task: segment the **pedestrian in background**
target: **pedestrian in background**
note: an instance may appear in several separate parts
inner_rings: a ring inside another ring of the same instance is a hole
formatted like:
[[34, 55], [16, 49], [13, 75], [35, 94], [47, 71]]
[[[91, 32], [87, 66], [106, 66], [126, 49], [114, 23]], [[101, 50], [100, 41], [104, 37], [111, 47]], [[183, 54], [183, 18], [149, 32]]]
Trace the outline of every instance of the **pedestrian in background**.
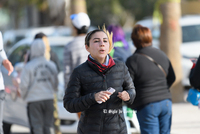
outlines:
[[112, 49], [111, 53], [110, 51], [110, 56], [115, 59], [117, 59], [121, 61], [126, 62], [127, 58], [132, 54], [131, 50], [125, 38], [125, 35], [123, 29], [118, 25], [110, 25], [108, 26], [108, 30], [111, 34], [112, 31], [113, 35], [113, 39], [114, 49]]
[[[75, 68], [71, 75], [70, 80], [67, 87], [63, 101], [64, 101], [64, 106], [69, 112], [73, 113], [77, 112], [81, 112], [80, 120], [78, 126], [77, 134], [92, 134], [96, 133], [111, 134], [127, 134], [126, 124], [125, 124], [123, 111], [122, 110], [122, 102], [132, 104], [135, 96], [135, 92], [133, 83], [127, 68], [123, 62], [117, 60], [113, 60], [109, 54], [113, 47], [112, 44], [112, 36], [105, 29], [100, 31], [99, 29], [89, 32], [85, 38], [85, 44], [86, 50], [90, 53], [87, 61]], [[114, 93], [107, 91], [109, 87], [116, 89]]]
[[45, 55], [44, 55], [47, 60], [49, 61], [49, 60], [53, 61], [56, 65], [58, 72], [60, 71], [59, 62], [59, 58], [58, 60], [57, 54], [52, 51], [50, 45], [48, 38], [43, 32], [40, 32], [36, 34], [34, 39], [42, 39], [44, 41], [45, 47]]
[[[64, 51], [63, 64], [64, 62], [64, 74], [65, 90], [67, 86], [67, 85], [69, 81], [70, 76], [74, 68], [81, 64], [87, 60], [87, 57], [89, 53], [85, 50], [84, 41], [86, 34], [88, 31], [90, 24], [90, 19], [86, 13], [79, 12], [81, 13], [71, 15], [70, 18], [71, 18], [72, 24], [76, 34], [74, 39], [69, 43], [65, 46]], [[80, 118], [80, 113], [78, 113], [78, 117]]]
[[198, 59], [194, 59], [190, 61], [194, 63], [193, 64], [192, 69], [191, 67], [190, 78], [189, 76], [191, 86], [195, 88], [196, 89], [200, 89], [200, 57], [199, 55]]
[[129, 106], [133, 109], [137, 111], [137, 116], [140, 126], [141, 134], [170, 134], [171, 123], [172, 113], [172, 109], [171, 94], [169, 89], [175, 80], [175, 76], [172, 65], [171, 65], [170, 61], [166, 55], [160, 50], [152, 47], [152, 35], [150, 29], [147, 28], [140, 25], [136, 25], [133, 29], [131, 36], [133, 43], [137, 49], [134, 54], [127, 59], [126, 63], [135, 86], [136, 92], [136, 96], [135, 100], [132, 105]]
[[35, 39], [32, 44], [30, 50], [30, 61], [27, 63], [22, 71], [20, 79], [21, 79], [20, 87], [21, 91], [21, 95], [26, 101], [28, 106], [27, 107], [29, 121], [31, 133], [34, 134], [54, 134], [54, 127], [53, 123], [54, 119], [53, 114], [54, 109], [53, 104], [54, 94], [57, 88], [58, 83], [58, 79], [57, 76], [58, 72], [55, 64], [51, 61], [46, 60], [44, 56], [45, 52], [45, 47], [44, 42], [40, 39]]
[[3, 120], [3, 107], [5, 98], [4, 83], [2, 74], [1, 69], [1, 65], [3, 65], [8, 71], [8, 75], [10, 75], [13, 71], [13, 67], [11, 63], [7, 58], [6, 54], [3, 48], [3, 41], [2, 34], [0, 31], [0, 134], [3, 134], [2, 122]]
[[76, 35], [74, 39], [69, 43], [65, 46], [64, 53], [64, 72], [65, 88], [65, 90], [69, 81], [69, 78], [74, 68], [81, 64], [87, 60], [87, 57], [89, 53], [85, 50], [85, 46], [84, 45], [86, 33], [87, 33], [90, 25], [90, 20], [87, 14], [82, 12], [80, 13], [71, 15], [70, 17], [72, 21], [73, 27], [75, 29]]
[[[42, 39], [45, 45], [45, 55], [44, 55], [46, 59], [46, 60], [50, 61], [49, 60], [53, 61], [56, 65], [58, 71], [59, 73], [59, 63], [58, 63], [59, 61], [57, 56], [51, 49], [48, 38], [47, 37], [44, 33], [41, 32], [35, 35], [35, 39]], [[55, 92], [54, 97], [54, 115], [53, 113], [54, 117], [54, 126], [55, 134], [61, 134], [60, 127], [60, 120], [58, 116], [57, 98], [57, 94]], [[57, 86], [56, 89], [54, 90], [57, 90]]]

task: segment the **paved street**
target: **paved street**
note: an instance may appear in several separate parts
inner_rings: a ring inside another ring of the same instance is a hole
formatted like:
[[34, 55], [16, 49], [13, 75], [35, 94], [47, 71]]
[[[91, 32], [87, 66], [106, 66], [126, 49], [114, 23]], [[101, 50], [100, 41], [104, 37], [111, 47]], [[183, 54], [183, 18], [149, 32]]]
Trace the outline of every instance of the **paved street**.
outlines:
[[200, 134], [200, 109], [196, 106], [191, 105], [193, 104], [187, 103], [176, 103], [178, 104], [173, 104], [173, 110], [172, 127], [171, 134]]
[[188, 103], [184, 102], [186, 103], [173, 103], [172, 108], [172, 112], [173, 116], [172, 119], [172, 123], [171, 134], [200, 134], [200, 109], [196, 106], [191, 105], [193, 104]]
[[[200, 134], [200, 109], [196, 106], [191, 105], [193, 104], [187, 103], [174, 103], [173, 106], [173, 110], [172, 127], [171, 134]], [[27, 128], [19, 127], [16, 126], [11, 129], [16, 132], [20, 130], [20, 131], [23, 130], [23, 132], [27, 132], [28, 130]], [[15, 133], [18, 134], [20, 133]]]

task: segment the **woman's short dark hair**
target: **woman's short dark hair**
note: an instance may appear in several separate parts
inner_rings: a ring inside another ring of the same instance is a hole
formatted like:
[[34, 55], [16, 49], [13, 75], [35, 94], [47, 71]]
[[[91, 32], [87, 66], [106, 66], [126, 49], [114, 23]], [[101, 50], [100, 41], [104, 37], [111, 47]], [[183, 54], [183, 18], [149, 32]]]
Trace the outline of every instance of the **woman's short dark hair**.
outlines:
[[131, 38], [136, 48], [141, 48], [149, 46], [153, 45], [152, 44], [152, 37], [151, 30], [149, 28], [141, 26], [142, 25], [136, 25], [133, 29], [132, 31]]
[[89, 42], [91, 38], [92, 35], [97, 32], [102, 32], [106, 33], [104, 31], [100, 29], [95, 29], [97, 30], [94, 30], [88, 33], [85, 38], [85, 45], [89, 46]]

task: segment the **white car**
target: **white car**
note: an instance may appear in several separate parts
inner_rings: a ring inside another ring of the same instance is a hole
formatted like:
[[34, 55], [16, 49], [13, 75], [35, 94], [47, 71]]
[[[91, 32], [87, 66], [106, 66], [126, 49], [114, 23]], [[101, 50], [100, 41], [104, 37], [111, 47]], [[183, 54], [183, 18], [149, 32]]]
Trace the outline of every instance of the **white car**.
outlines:
[[42, 32], [49, 37], [52, 36], [70, 36], [72, 32], [71, 28], [70, 27], [62, 26], [51, 26], [47, 27], [43, 27], [33, 28], [22, 29], [12, 30], [8, 30], [4, 32], [3, 33], [4, 45], [4, 49], [7, 51], [9, 49], [15, 44], [19, 41], [25, 38], [34, 38], [34, 37], [37, 33]]
[[[182, 43], [180, 47], [180, 52], [182, 56], [182, 61], [181, 61], [183, 73], [183, 76], [182, 83], [184, 87], [190, 87], [189, 76], [191, 68], [193, 64], [191, 61], [191, 59], [198, 58], [200, 54], [200, 15], [185, 15], [187, 16], [182, 16], [179, 21], [180, 25], [182, 29]], [[137, 24], [140, 24], [147, 27], [151, 29], [153, 38], [153, 45], [159, 48], [160, 43], [159, 45], [160, 27], [159, 29], [160, 24], [158, 23], [154, 24], [152, 20], [152, 18], [148, 18], [137, 22]]]
[[[73, 39], [73, 37], [59, 37], [55, 36], [57, 37], [48, 37], [52, 51], [57, 54], [59, 61], [59, 65], [61, 69], [61, 70], [58, 75], [59, 82], [58, 89], [57, 98], [58, 96], [58, 104], [57, 102], [58, 108], [58, 112], [61, 123], [60, 128], [62, 133], [76, 133], [77, 129], [78, 121], [78, 117], [76, 113], [70, 113], [63, 107], [63, 103], [62, 101], [64, 92], [63, 69], [63, 55], [64, 47], [67, 43]], [[12, 81], [13, 77], [13, 76], [16, 72], [15, 71], [9, 76], [7, 75], [7, 71], [6, 69], [2, 67], [2, 72], [4, 79], [6, 95], [6, 97], [4, 105], [4, 113], [3, 117], [4, 122], [11, 124], [14, 124], [26, 127], [28, 127], [28, 120], [27, 116], [26, 103], [22, 98], [18, 97], [17, 96], [15, 88]], [[15, 64], [23, 61], [23, 56], [22, 56], [24, 51], [30, 48], [30, 46], [33, 40], [33, 38], [25, 38], [17, 43], [8, 51], [7, 55], [9, 60], [12, 62], [13, 66], [15, 66]]]

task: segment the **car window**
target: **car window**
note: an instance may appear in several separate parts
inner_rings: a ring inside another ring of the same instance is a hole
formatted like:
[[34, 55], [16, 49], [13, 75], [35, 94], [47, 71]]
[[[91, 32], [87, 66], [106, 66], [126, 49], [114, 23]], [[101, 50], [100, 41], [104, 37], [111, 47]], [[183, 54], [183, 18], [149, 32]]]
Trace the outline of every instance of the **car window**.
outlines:
[[26, 51], [27, 53], [27, 50], [31, 47], [27, 45], [23, 45], [21, 46], [20, 46], [14, 50], [8, 58], [14, 67], [16, 65], [14, 64], [24, 61], [23, 56]]
[[21, 35], [17, 36], [16, 36], [15, 40], [14, 44], [15, 43], [25, 38], [25, 36], [23, 35], [19, 36]]
[[[9, 57], [9, 59], [11, 62], [13, 66], [17, 63], [22, 62], [24, 60], [23, 57], [24, 52], [28, 52], [26, 51], [31, 48], [29, 47], [31, 46], [25, 45], [21, 46], [20, 46], [13, 51]], [[55, 54], [57, 55], [59, 61], [58, 62], [59, 67], [61, 71], [65, 68], [62, 67], [64, 66], [63, 63], [63, 58], [64, 46], [58, 45], [56, 46], [51, 46], [51, 49], [54, 53]]]
[[59, 64], [58, 62], [60, 70], [63, 71], [64, 69], [63, 60], [64, 46], [58, 45], [56, 46], [51, 46], [51, 50], [56, 54], [59, 60]]
[[193, 25], [189, 26], [183, 26], [182, 29], [182, 37], [183, 43], [187, 42], [200, 41], [200, 25]]

